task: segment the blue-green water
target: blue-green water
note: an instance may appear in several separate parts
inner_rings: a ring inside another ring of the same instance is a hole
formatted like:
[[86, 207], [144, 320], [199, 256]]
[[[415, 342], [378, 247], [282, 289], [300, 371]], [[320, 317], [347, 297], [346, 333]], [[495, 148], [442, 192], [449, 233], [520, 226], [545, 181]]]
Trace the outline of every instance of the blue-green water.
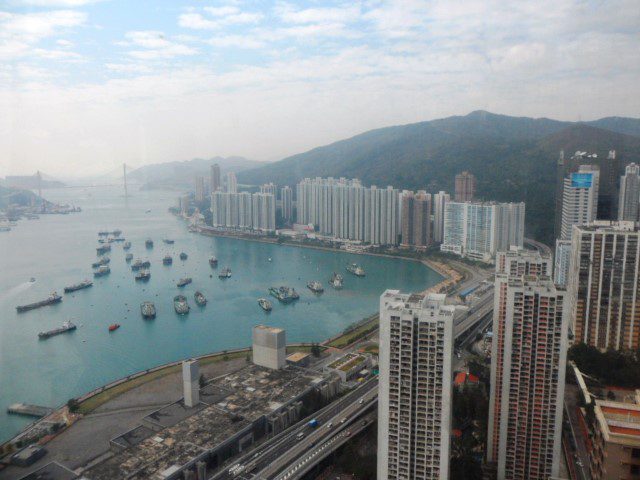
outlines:
[[[75, 396], [128, 374], [166, 362], [208, 352], [250, 345], [251, 327], [261, 322], [285, 328], [288, 341], [321, 341], [377, 310], [379, 295], [387, 288], [406, 290], [422, 289], [440, 281], [440, 275], [416, 262], [282, 246], [224, 238], [206, 237], [188, 232], [184, 222], [167, 213], [167, 207], [175, 204], [176, 192], [137, 192], [125, 203], [121, 189], [103, 187], [48, 190], [45, 197], [53, 201], [81, 206], [84, 212], [70, 215], [41, 216], [39, 220], [23, 221], [10, 232], [0, 234], [0, 441], [18, 432], [30, 420], [5, 414], [7, 405], [17, 402], [56, 406]], [[64, 286], [92, 277], [91, 263], [96, 261], [97, 231], [118, 228], [132, 244], [133, 257], [151, 260], [151, 279], [146, 283], [136, 283], [125, 260], [121, 242], [112, 244], [110, 276], [96, 279], [92, 288], [65, 295], [62, 303], [17, 315], [15, 306], [43, 299], [55, 289], [61, 294]], [[255, 301], [262, 296], [267, 297], [269, 285], [291, 285], [302, 295], [298, 302], [284, 306], [272, 298], [273, 312], [266, 314]], [[37, 332], [57, 327], [69, 318], [80, 327], [76, 331], [40, 341]], [[187, 295], [192, 311], [182, 318], [174, 313], [172, 299], [181, 290]], [[147, 322], [141, 318], [139, 304], [146, 299], [155, 302], [158, 318]], [[359, 279], [345, 272], [344, 265], [354, 260], [363, 266], [368, 276]], [[334, 270], [345, 276], [345, 289], [336, 292], [326, 284]], [[324, 294], [316, 296], [306, 288], [307, 281], [317, 279], [327, 287]], [[200, 289], [210, 301], [204, 309], [197, 308], [192, 296]], [[226, 265], [232, 269], [232, 279], [219, 280], [216, 272]], [[175, 286], [181, 276], [191, 276], [194, 282], [182, 290]], [[174, 256], [173, 266], [163, 266], [162, 257], [168, 252]], [[208, 259], [213, 253], [219, 260], [218, 270], [210, 268]], [[155, 247], [148, 251], [143, 244], [147, 236], [155, 240]], [[108, 325], [120, 322], [121, 329], [109, 334]], [[190, 256], [183, 262], [177, 258], [182, 250]], [[173, 246], [162, 243], [163, 237], [175, 239]]]

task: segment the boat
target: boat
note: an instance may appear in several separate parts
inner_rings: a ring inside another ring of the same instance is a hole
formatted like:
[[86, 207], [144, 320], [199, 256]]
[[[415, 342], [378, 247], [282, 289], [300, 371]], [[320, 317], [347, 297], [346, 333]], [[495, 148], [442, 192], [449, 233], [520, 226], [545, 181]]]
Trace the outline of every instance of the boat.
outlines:
[[106, 265], [110, 263], [110, 258], [108, 257], [102, 257], [101, 259], [97, 261], [92, 263], [92, 268], [98, 268], [103, 265]]
[[168, 255], [167, 253], [163, 259], [163, 264], [166, 265], [171, 265], [173, 260], [172, 259], [171, 255]]
[[211, 256], [209, 259], [209, 263], [212, 268], [213, 268], [217, 267], [218, 263], [218, 261], [216, 257], [215, 256]]
[[307, 286], [312, 292], [317, 293], [321, 293], [325, 290], [324, 289], [321, 283], [317, 281], [314, 280], [307, 283]]
[[0, 232], [6, 232], [11, 231], [11, 227], [6, 225], [0, 225]]
[[119, 229], [117, 229], [111, 232], [111, 234], [115, 237], [119, 237], [121, 235], [122, 231]]
[[258, 301], [258, 303], [263, 310], [268, 312], [272, 310], [272, 303], [268, 300], [265, 298], [259, 298]]
[[147, 269], [151, 267], [149, 266], [151, 265], [149, 260], [146, 260], [141, 263], [142, 268], [143, 268]]
[[184, 295], [178, 295], [174, 297], [174, 308], [176, 312], [177, 313], [181, 315], [186, 314], [189, 312], [190, 308], [188, 304], [187, 299]]
[[108, 241], [113, 242], [125, 242], [125, 238], [123, 237], [115, 237], [117, 238], [112, 238]]
[[74, 330], [78, 327], [70, 321], [64, 321], [61, 327], [47, 331], [43, 331], [38, 334], [39, 339], [46, 339], [53, 336]]
[[142, 261], [139, 259], [137, 259], [131, 266], [132, 271], [137, 271], [144, 267], [142, 267]]
[[106, 265], [101, 265], [94, 273], [94, 277], [101, 277], [109, 274], [110, 272], [110, 267]]
[[125, 250], [129, 250], [130, 249], [132, 245], [130, 241], [126, 241], [123, 245], [123, 249]]
[[150, 272], [147, 270], [142, 270], [135, 275], [135, 280], [138, 281], [146, 281], [150, 279]]
[[175, 242], [174, 240], [170, 239], [163, 239], [163, 242], [166, 244], [174, 244]]
[[183, 287], [187, 285], [188, 284], [192, 283], [192, 279], [189, 277], [183, 277], [185, 278], [181, 278], [177, 283], [178, 288], [179, 287]]
[[194, 295], [195, 301], [198, 306], [204, 306], [207, 304], [207, 300], [205, 296], [199, 291], [196, 291]]
[[98, 234], [98, 236], [108, 236], [110, 232], [108, 231], [99, 231]]
[[185, 252], [181, 252], [179, 256], [180, 260], [184, 260], [183, 261], [187, 259], [188, 257], [188, 256]]
[[154, 303], [149, 301], [146, 301], [140, 304], [142, 305], [140, 306], [142, 317], [146, 319], [152, 319], [156, 317], [156, 311]]
[[147, 249], [153, 248], [154, 245], [153, 240], [149, 239], [148, 238], [145, 242], [145, 245]]
[[125, 258], [126, 262], [130, 262], [133, 258], [133, 254], [131, 253], [127, 253], [125, 256]]
[[352, 263], [346, 266], [346, 270], [356, 276], [360, 277], [364, 277], [365, 273], [364, 269], [355, 263]]
[[30, 279], [30, 283], [32, 283], [36, 282], [36, 281], [35, 277], [31, 277]]
[[227, 267], [225, 267], [220, 273], [218, 276], [221, 279], [226, 279], [231, 277], [231, 269]]
[[98, 255], [102, 255], [110, 251], [111, 251], [111, 245], [107, 243], [106, 243], [95, 249]]
[[287, 304], [299, 299], [299, 295], [293, 287], [282, 286], [278, 287], [271, 287], [269, 290], [270, 294], [276, 298], [281, 302]]
[[87, 288], [92, 286], [93, 282], [87, 279], [83, 281], [82, 282], [65, 287], [64, 290], [65, 293], [68, 293]]
[[62, 297], [55, 292], [53, 292], [49, 297], [43, 300], [29, 304], [15, 307], [18, 313], [19, 313], [39, 308], [41, 307], [58, 303], [62, 301]]
[[329, 281], [329, 285], [333, 287], [335, 289], [341, 289], [343, 286], [343, 277], [342, 275], [335, 272], [334, 272], [330, 280]]
[[112, 332], [120, 328], [120, 324], [116, 323], [115, 323], [113, 324], [112, 324], [108, 327], [108, 331], [111, 332]]

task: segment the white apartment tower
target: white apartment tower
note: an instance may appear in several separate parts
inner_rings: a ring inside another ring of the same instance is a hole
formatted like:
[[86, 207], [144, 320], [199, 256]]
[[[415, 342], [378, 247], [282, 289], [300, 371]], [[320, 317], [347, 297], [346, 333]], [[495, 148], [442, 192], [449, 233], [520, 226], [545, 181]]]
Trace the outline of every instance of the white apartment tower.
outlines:
[[386, 290], [380, 299], [380, 348], [379, 361], [380, 369], [378, 403], [378, 451], [377, 478], [388, 480], [419, 480], [434, 479], [445, 480], [449, 478], [450, 435], [451, 413], [453, 329], [456, 307], [445, 305], [446, 296], [442, 294], [402, 294], [397, 290]]
[[287, 222], [291, 222], [293, 219], [293, 196], [292, 189], [288, 186], [286, 186], [281, 189], [280, 193], [282, 208], [282, 218]]
[[206, 194], [205, 189], [205, 178], [202, 176], [196, 176], [195, 183], [195, 201], [198, 202], [203, 202], [205, 199]]
[[640, 165], [632, 163], [625, 167], [625, 173], [620, 179], [619, 207], [618, 220], [625, 221], [640, 221]]
[[237, 193], [238, 189], [237, 184], [237, 179], [235, 173], [231, 172], [228, 172], [226, 176], [226, 192], [229, 193]]
[[433, 195], [433, 210], [434, 214], [433, 223], [433, 239], [435, 243], [443, 243], [444, 229], [445, 207], [450, 200], [450, 195], [443, 191], [441, 191]]
[[233, 193], [222, 192], [218, 190], [211, 195], [212, 227], [221, 228], [267, 232], [275, 232], [275, 198], [273, 194], [259, 193], [251, 194], [247, 192]]

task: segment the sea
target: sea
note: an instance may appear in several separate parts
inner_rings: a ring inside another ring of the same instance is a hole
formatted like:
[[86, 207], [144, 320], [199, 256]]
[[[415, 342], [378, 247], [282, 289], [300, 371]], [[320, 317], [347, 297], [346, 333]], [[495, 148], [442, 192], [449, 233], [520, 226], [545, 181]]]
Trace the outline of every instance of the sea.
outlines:
[[[56, 407], [73, 397], [135, 372], [192, 356], [250, 345], [252, 326], [262, 324], [285, 328], [288, 342], [320, 342], [377, 311], [381, 293], [388, 288], [410, 291], [421, 290], [439, 282], [442, 276], [420, 263], [394, 258], [318, 250], [189, 233], [186, 222], [167, 211], [176, 204], [179, 192], [134, 190], [126, 199], [120, 186], [78, 187], [45, 190], [44, 197], [53, 202], [80, 206], [83, 212], [64, 215], [42, 215], [36, 220], [22, 220], [9, 232], [0, 232], [0, 441], [9, 439], [34, 419], [6, 414], [8, 405], [19, 402]], [[119, 229], [132, 244], [133, 258], [151, 261], [149, 282], [136, 282], [121, 243], [112, 243], [110, 275], [93, 279], [91, 264], [97, 260], [98, 231]], [[94, 280], [93, 287], [63, 295], [62, 303], [18, 314], [15, 306], [44, 299], [54, 291], [63, 294], [63, 287], [88, 279]], [[300, 295], [299, 301], [284, 306], [268, 294], [269, 286], [292, 285]], [[68, 319], [79, 327], [74, 331], [40, 341], [37, 333], [61, 326]], [[192, 306], [189, 314], [180, 317], [173, 309], [173, 297], [182, 292]], [[157, 317], [153, 320], [141, 319], [140, 303], [147, 300], [156, 303]], [[345, 265], [355, 261], [365, 269], [367, 275], [361, 279], [345, 272]], [[334, 271], [344, 275], [344, 288], [336, 291], [326, 284]], [[318, 280], [326, 286], [323, 294], [314, 294], [305, 286], [309, 280]], [[209, 300], [204, 308], [197, 307], [193, 295], [199, 289]], [[265, 313], [256, 302], [259, 297], [271, 299], [273, 311]], [[221, 281], [216, 273], [226, 266], [232, 270], [232, 277]], [[179, 278], [192, 277], [194, 282], [182, 289], [175, 286]], [[212, 269], [207, 261], [212, 254], [219, 259], [218, 269]], [[165, 266], [161, 260], [167, 254], [173, 255], [173, 265]], [[144, 248], [147, 237], [155, 241], [152, 249]], [[111, 333], [108, 328], [114, 322], [122, 326]], [[180, 252], [188, 253], [185, 262], [178, 258]], [[165, 244], [162, 239], [173, 239], [175, 244]]]

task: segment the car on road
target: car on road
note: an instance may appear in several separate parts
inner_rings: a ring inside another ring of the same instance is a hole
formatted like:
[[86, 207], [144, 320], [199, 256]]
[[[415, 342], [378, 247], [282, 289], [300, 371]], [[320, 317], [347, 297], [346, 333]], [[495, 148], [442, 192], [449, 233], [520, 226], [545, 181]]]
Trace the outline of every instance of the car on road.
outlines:
[[331, 422], [327, 424], [327, 429], [331, 429], [333, 427], [333, 423]]
[[296, 437], [298, 439], [296, 440], [300, 440], [303, 439], [305, 435], [304, 436], [304, 432], [299, 432]]
[[365, 403], [364, 402], [364, 398], [361, 398], [358, 403], [361, 404]]
[[347, 421], [347, 418], [345, 417], [341, 419], [340, 423], [343, 424]]

